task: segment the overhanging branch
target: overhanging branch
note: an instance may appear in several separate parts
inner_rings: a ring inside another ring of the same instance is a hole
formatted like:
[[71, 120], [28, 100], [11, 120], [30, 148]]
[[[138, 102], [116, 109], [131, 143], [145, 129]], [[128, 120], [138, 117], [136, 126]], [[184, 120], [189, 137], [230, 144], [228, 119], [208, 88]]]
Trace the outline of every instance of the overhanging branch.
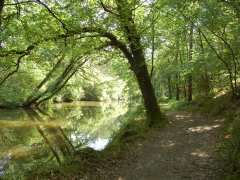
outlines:
[[18, 71], [20, 67], [20, 65], [22, 58], [28, 55], [28, 53], [24, 54], [23, 54], [18, 57], [17, 61], [15, 66], [17, 67], [12, 71], [7, 74], [0, 82], [0, 86], [4, 84], [9, 78], [17, 72], [18, 72]]

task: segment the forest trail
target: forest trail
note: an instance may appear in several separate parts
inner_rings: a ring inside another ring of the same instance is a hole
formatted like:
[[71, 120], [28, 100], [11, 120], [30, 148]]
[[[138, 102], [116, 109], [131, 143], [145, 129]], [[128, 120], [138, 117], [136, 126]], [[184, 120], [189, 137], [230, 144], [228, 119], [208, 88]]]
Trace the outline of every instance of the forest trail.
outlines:
[[219, 162], [217, 156], [217, 142], [223, 122], [223, 119], [215, 119], [202, 116], [203, 115], [192, 114], [188, 112], [176, 112], [168, 114], [169, 124], [164, 128], [160, 130], [154, 130], [148, 133], [145, 139], [137, 142], [129, 150], [125, 155], [124, 159], [119, 163], [117, 168], [113, 170], [112, 177], [106, 179], [129, 180], [188, 180], [213, 180], [218, 179], [216, 175], [220, 174]]

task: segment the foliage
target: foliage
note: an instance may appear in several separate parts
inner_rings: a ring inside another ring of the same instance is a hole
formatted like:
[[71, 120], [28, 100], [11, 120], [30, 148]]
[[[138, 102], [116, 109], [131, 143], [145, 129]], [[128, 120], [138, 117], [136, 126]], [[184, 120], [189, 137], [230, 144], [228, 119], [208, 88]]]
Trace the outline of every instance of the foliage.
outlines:
[[[0, 107], [8, 108], [13, 107], [37, 107], [42, 104], [50, 105], [55, 102], [90, 101], [118, 101], [127, 103], [129, 109], [135, 108], [135, 112], [129, 112], [133, 119], [145, 119], [138, 121], [129, 121], [119, 138], [125, 137], [129, 134], [134, 137], [137, 132], [142, 133], [147, 119], [148, 125], [156, 124], [160, 125], [165, 123], [161, 110], [188, 108], [197, 109], [215, 116], [228, 110], [229, 102], [238, 100], [240, 96], [239, 86], [240, 74], [240, 38], [239, 34], [240, 6], [238, 1], [230, 0], [204, 0], [198, 1], [188, 0], [184, 1], [170, 0], [97, 0], [70, 1], [64, 0], [59, 1], [51, 0], [46, 1], [40, 0], [28, 1], [4, 0], [0, 2]], [[233, 123], [234, 128], [238, 129], [238, 123]], [[165, 99], [169, 100], [168, 105], [164, 105]], [[217, 97], [223, 94], [227, 94], [221, 98]], [[234, 156], [239, 154], [234, 152]]]

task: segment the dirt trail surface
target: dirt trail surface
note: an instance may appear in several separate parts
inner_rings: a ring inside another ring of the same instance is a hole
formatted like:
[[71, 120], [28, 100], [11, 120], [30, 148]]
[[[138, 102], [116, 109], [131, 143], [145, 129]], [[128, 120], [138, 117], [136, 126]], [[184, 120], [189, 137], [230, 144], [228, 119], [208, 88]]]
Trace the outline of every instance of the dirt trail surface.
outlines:
[[223, 120], [204, 117], [200, 115], [192, 114], [188, 112], [178, 112], [174, 113], [169, 113], [168, 116], [170, 122], [167, 126], [160, 130], [154, 130], [148, 133], [145, 139], [137, 142], [129, 147], [129, 151], [124, 154], [124, 159], [120, 160], [115, 167], [113, 166], [110, 171], [106, 172], [105, 177], [99, 177], [99, 179], [120, 180], [189, 180], [218, 180], [217, 174], [218, 176], [220, 170], [217, 155], [217, 142], [223, 122]]

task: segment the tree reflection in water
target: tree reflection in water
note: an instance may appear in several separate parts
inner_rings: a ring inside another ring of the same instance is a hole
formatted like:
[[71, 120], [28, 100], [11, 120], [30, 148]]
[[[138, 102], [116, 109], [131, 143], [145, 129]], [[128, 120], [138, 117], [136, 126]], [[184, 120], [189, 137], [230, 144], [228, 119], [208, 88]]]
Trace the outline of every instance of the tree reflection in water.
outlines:
[[111, 140], [111, 138], [117, 131], [121, 124], [119, 116], [126, 112], [125, 108], [116, 105], [88, 106], [83, 106], [78, 104], [72, 105], [68, 104], [60, 107], [54, 106], [49, 109], [36, 109], [2, 110], [0, 114], [0, 159], [10, 153], [12, 158], [8, 163], [8, 167], [4, 169], [6, 179], [15, 179], [16, 176], [19, 179], [23, 179], [27, 173], [44, 168], [48, 169], [66, 163], [74, 157], [75, 152], [85, 147], [90, 147], [99, 150], [103, 149]]

